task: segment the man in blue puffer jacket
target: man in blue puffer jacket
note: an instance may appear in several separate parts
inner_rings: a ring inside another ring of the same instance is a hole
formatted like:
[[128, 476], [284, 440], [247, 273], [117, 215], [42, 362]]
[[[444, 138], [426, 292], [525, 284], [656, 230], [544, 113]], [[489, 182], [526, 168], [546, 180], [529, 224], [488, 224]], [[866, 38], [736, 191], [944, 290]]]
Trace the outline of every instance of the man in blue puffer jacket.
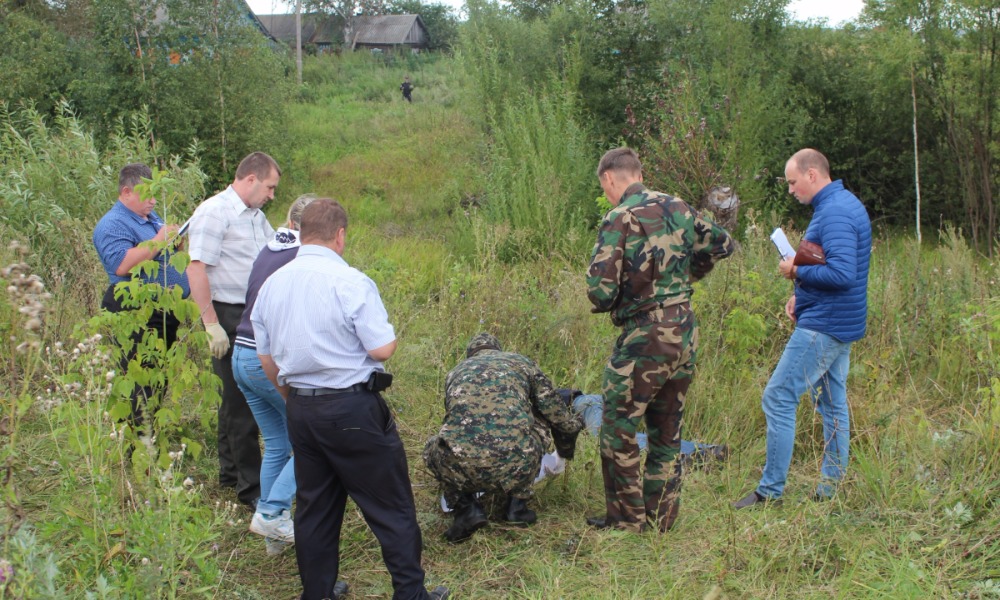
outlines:
[[778, 266], [783, 276], [795, 281], [795, 292], [786, 304], [786, 313], [797, 325], [764, 391], [762, 405], [767, 421], [766, 462], [758, 488], [733, 505], [737, 510], [782, 497], [793, 450], [797, 406], [802, 395], [809, 391], [822, 418], [825, 443], [820, 482], [814, 495], [815, 500], [827, 500], [834, 494], [847, 466], [849, 453], [849, 414], [846, 389], [851, 344], [865, 335], [867, 312], [867, 287], [871, 249], [871, 225], [866, 209], [856, 197], [844, 188], [841, 181], [831, 181], [828, 160], [814, 149], [802, 149], [786, 162], [785, 175], [790, 193], [801, 203], [812, 205], [814, 213], [803, 238], [821, 246], [825, 255], [825, 264], [795, 266], [792, 259], [782, 260]]

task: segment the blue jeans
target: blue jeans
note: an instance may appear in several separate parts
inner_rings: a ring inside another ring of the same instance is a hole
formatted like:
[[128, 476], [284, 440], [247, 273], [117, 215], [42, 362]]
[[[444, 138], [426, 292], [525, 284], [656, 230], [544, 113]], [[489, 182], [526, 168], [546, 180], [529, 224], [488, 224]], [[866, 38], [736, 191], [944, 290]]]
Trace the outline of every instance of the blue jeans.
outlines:
[[796, 426], [796, 411], [802, 395], [808, 391], [822, 417], [825, 445], [821, 470], [822, 480], [817, 491], [818, 496], [830, 497], [833, 493], [847, 468], [849, 453], [849, 413], [846, 390], [851, 343], [839, 341], [828, 335], [796, 327], [763, 393], [762, 406], [767, 421], [766, 462], [757, 493], [766, 498], [776, 499], [783, 494], [792, 455]]
[[268, 516], [279, 516], [283, 510], [290, 510], [296, 491], [292, 450], [287, 428], [285, 401], [267, 378], [255, 349], [237, 345], [233, 349], [232, 362], [234, 377], [248, 404], [259, 427], [264, 441], [265, 449], [261, 465], [260, 480], [261, 496], [256, 511]]
[[[585, 426], [592, 435], [597, 437], [602, 423], [604, 399], [602, 395], [581, 395], [574, 399], [572, 407], [575, 413], [583, 416]], [[715, 447], [706, 445], [694, 443], [681, 439], [681, 455], [693, 455], [698, 448]], [[640, 432], [636, 434], [637, 445], [640, 451], [644, 450], [648, 447], [647, 434]]]

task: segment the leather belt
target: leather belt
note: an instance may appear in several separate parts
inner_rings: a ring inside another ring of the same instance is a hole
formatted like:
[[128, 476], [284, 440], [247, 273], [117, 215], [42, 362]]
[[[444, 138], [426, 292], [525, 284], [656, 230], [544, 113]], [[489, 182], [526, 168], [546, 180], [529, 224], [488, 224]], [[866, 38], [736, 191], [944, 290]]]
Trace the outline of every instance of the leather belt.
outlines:
[[291, 392], [298, 396], [309, 397], [332, 395], [361, 392], [367, 391], [367, 383], [358, 383], [346, 388], [301, 388], [291, 387]]
[[628, 318], [620, 320], [615, 324], [627, 329], [632, 329], [643, 326], [664, 321], [676, 319], [682, 315], [690, 311], [690, 305], [688, 300], [680, 303], [667, 306], [661, 306], [652, 310], [634, 315]]

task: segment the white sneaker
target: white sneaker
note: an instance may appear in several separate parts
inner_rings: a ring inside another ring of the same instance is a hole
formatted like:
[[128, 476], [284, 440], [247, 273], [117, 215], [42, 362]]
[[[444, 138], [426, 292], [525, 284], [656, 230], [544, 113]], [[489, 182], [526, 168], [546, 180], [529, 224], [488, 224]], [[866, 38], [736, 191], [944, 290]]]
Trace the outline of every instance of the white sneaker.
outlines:
[[287, 543], [294, 543], [294, 528], [292, 519], [288, 511], [283, 511], [281, 515], [270, 518], [266, 517], [261, 513], [255, 511], [249, 527], [250, 531], [266, 538], [273, 539]]

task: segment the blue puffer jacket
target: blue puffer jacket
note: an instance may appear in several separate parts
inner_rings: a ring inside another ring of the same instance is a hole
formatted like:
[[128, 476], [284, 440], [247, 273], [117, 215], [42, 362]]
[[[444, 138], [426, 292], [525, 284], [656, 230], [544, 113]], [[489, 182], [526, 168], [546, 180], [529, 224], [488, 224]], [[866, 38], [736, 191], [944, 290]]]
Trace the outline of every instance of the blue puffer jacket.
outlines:
[[842, 342], [851, 342], [862, 338], [866, 332], [867, 309], [867, 287], [871, 249], [871, 224], [866, 210], [859, 200], [837, 180], [827, 185], [815, 195], [811, 203], [814, 213], [803, 238], [822, 246], [826, 257], [826, 265], [798, 266], [797, 271], [795, 312], [798, 326], [829, 335]]

